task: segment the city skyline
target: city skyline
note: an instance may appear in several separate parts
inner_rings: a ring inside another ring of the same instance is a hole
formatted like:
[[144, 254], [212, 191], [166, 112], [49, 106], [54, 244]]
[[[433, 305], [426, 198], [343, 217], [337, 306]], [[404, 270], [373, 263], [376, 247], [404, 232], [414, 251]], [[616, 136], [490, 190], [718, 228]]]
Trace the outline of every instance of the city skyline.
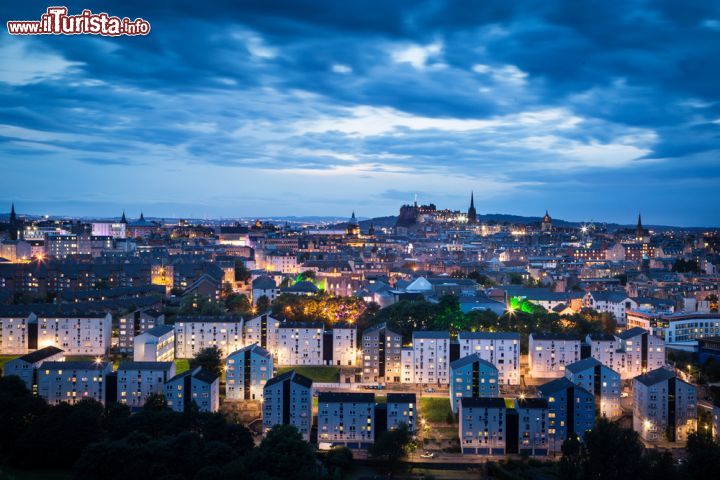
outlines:
[[[541, 216], [547, 208], [553, 217], [571, 221], [598, 221], [633, 224], [639, 210], [654, 225], [720, 227], [719, 171], [720, 98], [714, 81], [720, 68], [720, 6], [709, 4], [690, 8], [665, 4], [572, 6], [535, 3], [484, 2], [482, 10], [447, 2], [346, 4], [315, 2], [311, 4], [266, 2], [216, 3], [211, 10], [191, 2], [148, 4], [132, 1], [110, 6], [94, 1], [66, 3], [71, 14], [87, 8], [151, 22], [149, 36], [106, 38], [89, 35], [3, 36], [0, 40], [0, 62], [23, 67], [0, 70], [0, 154], [3, 159], [3, 188], [0, 205], [20, 204], [24, 213], [91, 217], [143, 211], [152, 217], [347, 216], [353, 209], [365, 218], [397, 214], [398, 205], [414, 201], [465, 211], [472, 190], [478, 212]], [[36, 19], [45, 7], [16, 1], [3, 7], [6, 19]]]

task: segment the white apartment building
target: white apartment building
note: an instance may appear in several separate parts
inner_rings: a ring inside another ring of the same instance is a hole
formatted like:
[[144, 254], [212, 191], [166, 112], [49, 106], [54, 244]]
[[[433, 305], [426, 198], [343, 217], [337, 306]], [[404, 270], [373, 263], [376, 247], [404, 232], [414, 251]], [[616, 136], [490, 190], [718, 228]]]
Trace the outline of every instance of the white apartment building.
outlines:
[[654, 336], [662, 338], [666, 344], [671, 345], [693, 347], [697, 345], [697, 340], [720, 335], [720, 313], [700, 312], [658, 313], [631, 311], [628, 315], [628, 327], [640, 327], [650, 332]]
[[633, 427], [645, 441], [652, 443], [658, 443], [665, 441], [676, 443], [686, 443], [688, 435], [697, 429], [697, 396], [696, 387], [683, 381], [676, 377], [673, 371], [661, 367], [639, 376], [633, 380]]
[[277, 337], [278, 329], [280, 325], [280, 321], [267, 314], [263, 314], [246, 321], [243, 330], [244, 345], [256, 344], [266, 349], [275, 355], [275, 347], [277, 343]]
[[273, 357], [268, 351], [258, 345], [253, 344], [230, 354], [225, 360], [226, 372], [226, 400], [263, 400], [263, 392], [265, 384], [273, 375]]
[[270, 344], [269, 349], [276, 356], [278, 365], [323, 365], [323, 325], [319, 323], [282, 323], [277, 329], [276, 341], [274, 345]]
[[37, 316], [37, 349], [53, 346], [63, 349], [67, 355], [86, 355], [103, 356], [111, 346], [112, 330], [112, 318], [111, 313], [104, 314], [85, 314], [81, 317], [72, 315], [66, 316]]
[[216, 346], [226, 355], [242, 348], [245, 344], [243, 338], [243, 321], [242, 317], [222, 316], [202, 316], [200, 317], [178, 317], [175, 322], [175, 357], [180, 358], [191, 358], [204, 348]]
[[370, 393], [344, 392], [318, 392], [318, 441], [360, 449], [366, 449], [374, 442], [375, 408], [374, 394]]
[[52, 361], [43, 362], [38, 371], [38, 395], [52, 405], [64, 402], [74, 404], [85, 398], [89, 398], [106, 403], [106, 378], [112, 371], [112, 363], [108, 362], [76, 361], [69, 362], [65, 361], [58, 362]]
[[132, 362], [121, 362], [116, 372], [117, 380], [117, 402], [136, 409], [142, 407], [149, 396], [154, 394], [164, 396], [166, 382], [175, 376], [176, 369], [174, 361], [136, 361]]
[[626, 318], [627, 312], [637, 308], [637, 302], [628, 296], [625, 292], [603, 291], [592, 291], [587, 293], [583, 299], [583, 307], [591, 308], [599, 312], [603, 312], [612, 313], [617, 321], [618, 325], [625, 325], [627, 321]]
[[401, 364], [401, 383], [410, 384], [415, 383], [414, 378], [414, 351], [412, 347], [402, 347], [400, 352]]
[[330, 330], [325, 333], [323, 348], [323, 357], [325, 365], [348, 366], [353, 366], [357, 364], [358, 357], [357, 336], [357, 328], [350, 325], [335, 324]]
[[45, 362], [60, 362], [65, 360], [65, 356], [64, 351], [54, 346], [50, 346], [27, 354], [7, 362], [3, 368], [3, 376], [9, 376], [13, 375], [18, 377], [23, 381], [30, 392], [37, 393], [37, 369]]
[[[0, 354], [7, 355], [22, 355], [28, 353], [29, 349], [29, 337], [31, 324], [35, 324], [35, 329], [37, 328], [37, 319], [36, 315], [31, 313], [27, 316], [17, 315], [19, 316], [9, 316], [0, 318]], [[35, 339], [37, 332], [35, 331]]]
[[217, 412], [219, 409], [219, 378], [212, 372], [197, 367], [170, 378], [165, 384], [165, 396], [168, 407], [177, 412], [182, 412], [194, 402], [200, 412]]
[[416, 430], [417, 415], [416, 414], [417, 410], [416, 395], [413, 393], [388, 393], [386, 398], [387, 418], [387, 429], [392, 430], [398, 428], [403, 422], [411, 433]]
[[166, 362], [175, 360], [175, 329], [173, 325], [159, 325], [144, 332], [134, 338], [133, 355], [134, 362]]
[[267, 434], [275, 425], [294, 425], [305, 440], [309, 442], [312, 424], [312, 380], [292, 370], [281, 375], [271, 378], [265, 385], [263, 395], [264, 399], [263, 406], [263, 433]]
[[565, 370], [565, 377], [573, 383], [581, 387], [594, 395], [596, 409], [600, 415], [612, 420], [622, 415], [622, 410], [620, 402], [621, 394], [621, 377], [619, 373], [604, 365], [597, 359], [590, 357], [568, 365]]
[[438, 385], [447, 385], [449, 382], [449, 371], [450, 339], [449, 332], [431, 331], [415, 331], [412, 336], [413, 364], [413, 383], [419, 384]]
[[498, 370], [498, 382], [502, 385], [518, 385], [520, 381], [520, 334], [505, 332], [459, 332], [458, 337], [460, 358], [476, 353], [483, 359], [493, 364]]
[[529, 371], [531, 376], [537, 378], [559, 378], [564, 376], [565, 366], [578, 361], [581, 359], [581, 343], [579, 339], [573, 335], [550, 333], [531, 333], [529, 337], [529, 346], [528, 355]]
[[637, 327], [621, 332], [617, 336], [622, 343], [620, 347], [624, 352], [624, 356], [620, 357], [620, 363], [616, 362], [611, 368], [621, 374], [622, 379], [628, 379], [641, 374], [663, 367], [666, 363], [666, 355], [665, 342], [661, 338], [653, 336], [646, 330]]

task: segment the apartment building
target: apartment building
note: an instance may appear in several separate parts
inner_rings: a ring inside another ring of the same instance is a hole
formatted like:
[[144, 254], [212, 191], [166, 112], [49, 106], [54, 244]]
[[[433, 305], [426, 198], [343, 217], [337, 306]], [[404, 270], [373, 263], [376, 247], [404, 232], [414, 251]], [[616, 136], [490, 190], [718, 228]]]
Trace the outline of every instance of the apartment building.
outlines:
[[597, 359], [590, 357], [568, 365], [565, 370], [565, 377], [573, 383], [594, 395], [596, 412], [609, 419], [615, 419], [622, 415], [622, 410], [620, 402], [621, 394], [621, 377], [619, 373], [604, 365]]
[[[64, 402], [73, 404], [88, 398], [104, 403], [108, 400], [107, 395], [106, 378], [112, 371], [112, 363], [108, 362], [76, 361], [45, 361], [38, 370], [38, 395], [52, 405]], [[111, 400], [115, 400], [113, 394]]]
[[267, 350], [257, 345], [253, 344], [230, 354], [225, 360], [226, 372], [226, 400], [263, 400], [263, 392], [265, 384], [273, 377], [273, 357]]
[[538, 395], [548, 401], [548, 436], [550, 443], [550, 450], [559, 451], [563, 442], [573, 435], [583, 438], [585, 432], [593, 428], [595, 421], [595, 400], [593, 394], [564, 377], [552, 381], [538, 387]]
[[498, 383], [504, 385], [520, 385], [520, 334], [505, 332], [458, 332], [459, 354], [462, 357], [476, 353], [483, 359], [493, 364], [498, 370]]
[[402, 338], [400, 334], [392, 331], [383, 323], [370, 328], [363, 332], [362, 350], [363, 364], [362, 378], [364, 383], [400, 383], [402, 374], [401, 358]]
[[531, 376], [537, 378], [559, 378], [564, 376], [565, 366], [578, 361], [581, 359], [581, 344], [580, 339], [573, 335], [553, 333], [531, 333], [529, 337], [529, 348], [528, 355], [529, 371]]
[[122, 316], [118, 320], [118, 348], [121, 353], [132, 353], [134, 346], [134, 339], [139, 335], [159, 325], [163, 325], [165, 319], [164, 314], [152, 309], [146, 310], [138, 310]]
[[686, 442], [688, 435], [697, 429], [697, 394], [696, 387], [677, 378], [674, 372], [669, 369], [659, 368], [636, 377], [633, 381], [633, 427], [647, 443], [660, 443], [664, 441], [682, 444]]
[[171, 378], [165, 384], [165, 396], [168, 407], [177, 412], [184, 412], [194, 402], [200, 412], [217, 412], [219, 409], [219, 377], [212, 372], [203, 369], [200, 366], [186, 371]]
[[243, 332], [243, 318], [233, 316], [200, 316], [198, 317], [178, 317], [174, 323], [175, 335], [175, 354], [177, 358], [193, 358], [199, 351], [209, 347], [218, 347], [225, 356], [244, 347]]
[[148, 397], [152, 395], [165, 396], [165, 384], [175, 376], [176, 369], [174, 361], [135, 361], [131, 362], [120, 362], [116, 372], [117, 380], [117, 402], [128, 406], [134, 409], [139, 409], [144, 405]]
[[136, 362], [169, 362], [175, 360], [175, 327], [172, 325], [158, 325], [135, 337], [133, 343], [133, 360]]
[[449, 382], [449, 371], [450, 339], [449, 332], [429, 331], [415, 331], [412, 336], [412, 349], [413, 383], [419, 384], [438, 385], [447, 385]]
[[63, 350], [53, 346], [50, 346], [24, 355], [9, 361], [3, 367], [3, 376], [9, 376], [13, 375], [18, 377], [23, 381], [30, 392], [37, 394], [38, 377], [37, 372], [41, 365], [45, 362], [61, 362], [65, 360], [65, 354]]
[[267, 434], [275, 425], [294, 425], [305, 440], [309, 442], [312, 424], [312, 380], [292, 370], [281, 375], [271, 378], [265, 385], [263, 391], [263, 433]]
[[459, 411], [460, 402], [461, 398], [498, 397], [499, 393], [498, 376], [498, 370], [493, 364], [486, 360], [482, 359], [479, 353], [475, 353], [459, 358], [451, 363], [450, 385], [449, 387], [451, 407], [454, 414]]
[[374, 394], [370, 393], [344, 392], [319, 392], [318, 397], [318, 441], [330, 443], [337, 445], [342, 445], [355, 449], [367, 449], [375, 440], [375, 407]]
[[410, 432], [416, 432], [417, 414], [417, 408], [416, 395], [413, 393], [388, 393], [386, 398], [387, 414], [387, 420], [386, 425], [388, 430], [392, 430], [398, 428], [401, 424], [405, 424]]

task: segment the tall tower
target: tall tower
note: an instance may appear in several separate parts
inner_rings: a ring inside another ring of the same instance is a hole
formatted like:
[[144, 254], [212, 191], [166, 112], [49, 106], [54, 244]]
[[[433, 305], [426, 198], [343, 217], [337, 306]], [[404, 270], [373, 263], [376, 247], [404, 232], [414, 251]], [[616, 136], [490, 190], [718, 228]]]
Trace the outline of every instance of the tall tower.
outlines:
[[120, 222], [126, 224], [128, 223], [126, 217], [125, 211], [123, 210], [122, 216]]
[[346, 232], [347, 236], [354, 237], [358, 237], [360, 234], [360, 227], [355, 215], [354, 210], [350, 219], [347, 226]]
[[9, 218], [9, 232], [11, 240], [18, 240], [19, 236], [19, 224], [18, 226], [17, 216], [15, 210], [14, 203], [13, 201]]
[[474, 204], [474, 192], [471, 191], [471, 199], [470, 206], [468, 210], [467, 217], [468, 224], [476, 224], [477, 222], [477, 215], [476, 210]]
[[551, 232], [552, 230], [552, 219], [549, 215], [548, 211], [546, 209], [546, 212], [542, 220], [541, 225], [541, 231], [544, 232]]
[[641, 215], [640, 212], [638, 215], [638, 219], [636, 229], [636, 238], [641, 240], [644, 236], [644, 231], [641, 220]]

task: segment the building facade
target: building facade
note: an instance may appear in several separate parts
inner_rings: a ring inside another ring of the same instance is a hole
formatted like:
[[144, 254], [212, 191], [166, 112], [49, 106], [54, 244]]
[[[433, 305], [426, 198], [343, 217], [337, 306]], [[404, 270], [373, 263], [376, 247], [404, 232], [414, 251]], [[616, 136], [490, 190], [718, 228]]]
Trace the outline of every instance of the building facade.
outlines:
[[572, 335], [549, 333], [531, 333], [529, 337], [529, 346], [528, 355], [529, 371], [531, 376], [537, 378], [559, 378], [564, 376], [565, 366], [578, 361], [581, 359], [581, 344], [580, 339]]
[[363, 366], [362, 378], [364, 383], [400, 383], [402, 374], [401, 359], [402, 337], [388, 328], [385, 323], [373, 327], [363, 332], [362, 350]]
[[107, 391], [106, 384], [106, 378], [112, 371], [112, 362], [64, 361], [60, 362], [48, 361], [43, 363], [38, 371], [38, 395], [51, 405], [55, 405], [63, 402], [74, 404], [84, 399], [89, 398], [104, 403], [108, 400], [106, 396]]
[[664, 441], [681, 444], [686, 442], [688, 435], [697, 429], [697, 396], [696, 387], [677, 378], [673, 371], [662, 367], [639, 376], [633, 380], [633, 427], [647, 443], [658, 443]]
[[375, 441], [375, 406], [374, 395], [370, 393], [342, 392], [320, 392], [318, 396], [318, 441], [360, 449], [366, 449]]
[[165, 384], [165, 396], [168, 407], [177, 412], [184, 412], [194, 403], [200, 412], [217, 412], [219, 409], [219, 378], [212, 372], [196, 367], [196, 368], [188, 370], [169, 379]]
[[491, 332], [458, 332], [459, 354], [462, 357], [476, 353], [483, 359], [493, 364], [498, 370], [498, 383], [504, 385], [518, 385], [520, 381], [520, 333]]
[[273, 375], [273, 357], [268, 351], [257, 345], [253, 344], [230, 354], [225, 360], [226, 372], [226, 400], [263, 400], [263, 394], [264, 386]]
[[165, 396], [165, 383], [175, 376], [176, 369], [174, 361], [134, 361], [120, 363], [116, 372], [117, 376], [117, 402], [135, 409], [140, 408], [144, 405], [148, 397], [152, 395]]
[[620, 402], [621, 394], [621, 377], [619, 373], [604, 365], [595, 358], [587, 358], [567, 366], [565, 372], [565, 377], [570, 381], [594, 395], [596, 411], [601, 415], [609, 419], [615, 419], [622, 415], [622, 410]]
[[449, 391], [450, 395], [451, 408], [454, 413], [459, 411], [460, 402], [461, 398], [498, 397], [499, 393], [498, 376], [498, 369], [490, 362], [482, 359], [478, 353], [473, 354], [457, 359], [451, 363], [451, 370]]
[[271, 378], [265, 385], [263, 393], [264, 398], [263, 407], [263, 433], [267, 434], [275, 425], [294, 425], [305, 440], [309, 442], [313, 416], [312, 409], [312, 380], [291, 370], [281, 375]]

